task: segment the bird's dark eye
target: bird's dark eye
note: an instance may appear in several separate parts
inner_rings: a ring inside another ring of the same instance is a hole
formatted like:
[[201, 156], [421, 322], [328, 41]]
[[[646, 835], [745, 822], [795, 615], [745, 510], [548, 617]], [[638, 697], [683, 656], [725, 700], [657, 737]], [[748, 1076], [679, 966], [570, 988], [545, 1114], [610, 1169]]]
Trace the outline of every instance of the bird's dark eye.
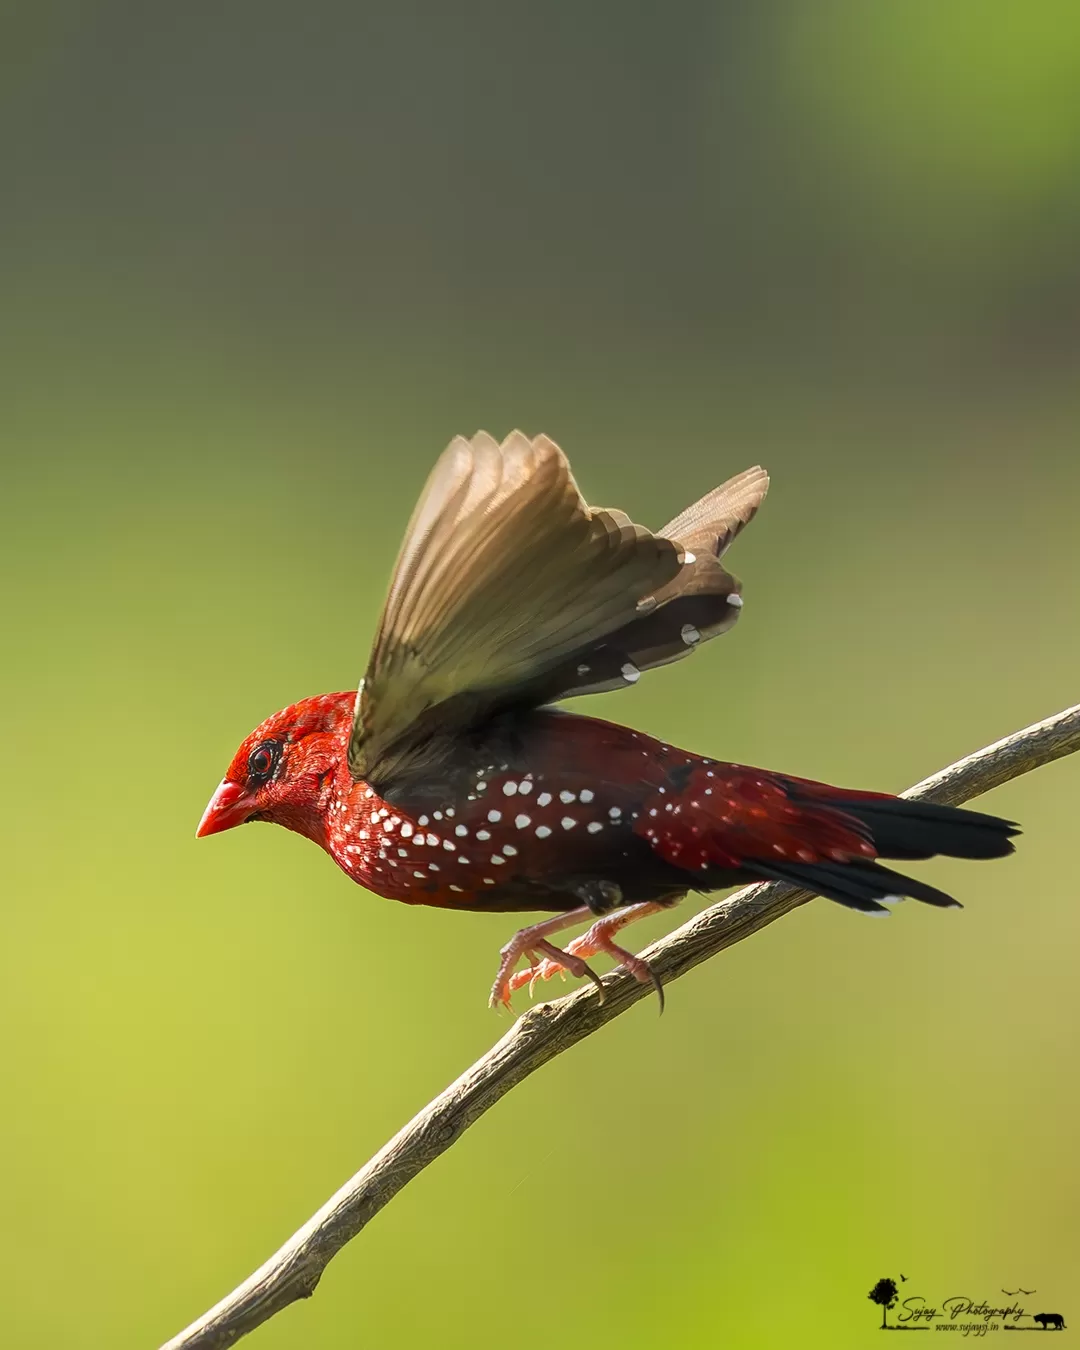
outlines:
[[255, 747], [250, 754], [248, 762], [248, 773], [249, 783], [256, 786], [260, 786], [269, 780], [277, 765], [281, 751], [281, 743], [274, 741], [266, 741]]

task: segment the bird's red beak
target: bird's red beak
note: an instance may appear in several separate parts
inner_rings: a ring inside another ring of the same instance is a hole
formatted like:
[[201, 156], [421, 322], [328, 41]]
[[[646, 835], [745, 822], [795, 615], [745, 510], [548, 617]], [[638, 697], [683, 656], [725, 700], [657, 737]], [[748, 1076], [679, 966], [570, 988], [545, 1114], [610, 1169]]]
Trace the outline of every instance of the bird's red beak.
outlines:
[[197, 838], [220, 832], [244, 823], [255, 804], [254, 797], [248, 794], [243, 786], [227, 779], [222, 781], [214, 793], [201, 819], [196, 832]]

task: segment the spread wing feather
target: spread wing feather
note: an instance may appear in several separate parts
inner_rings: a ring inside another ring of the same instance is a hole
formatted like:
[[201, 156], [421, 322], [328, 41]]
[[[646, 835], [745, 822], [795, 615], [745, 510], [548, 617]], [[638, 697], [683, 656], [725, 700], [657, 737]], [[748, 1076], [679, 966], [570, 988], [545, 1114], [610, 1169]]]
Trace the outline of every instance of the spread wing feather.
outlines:
[[742, 603], [739, 583], [719, 561], [730, 544], [755, 515], [768, 490], [769, 476], [762, 467], [754, 467], [725, 482], [680, 514], [658, 533], [677, 542], [684, 551], [684, 564], [676, 577], [656, 595], [653, 608], [576, 655], [546, 677], [538, 702], [622, 688], [637, 678], [637, 673], [685, 658], [706, 640], [728, 631], [739, 617]]
[[563, 452], [550, 439], [513, 432], [501, 445], [485, 433], [453, 440], [432, 471], [406, 532], [357, 704], [348, 757], [351, 773], [384, 789], [424, 762], [447, 732], [460, 731], [510, 704], [537, 704], [634, 681], [638, 671], [685, 656], [699, 641], [728, 629], [738, 616], [738, 586], [718, 561], [723, 551], [756, 510], [769, 484], [763, 469], [750, 470], [704, 497], [656, 535], [618, 511], [591, 508], [584, 502]]
[[378, 783], [387, 780], [434, 732], [473, 722], [578, 649], [627, 624], [679, 571], [683, 555], [679, 546], [636, 525], [620, 512], [591, 509], [583, 500], [562, 451], [544, 436], [531, 441], [516, 431], [500, 446], [487, 434], [453, 441], [436, 465], [414, 513], [397, 564], [367, 672], [358, 697], [348, 762], [354, 776]]
[[767, 471], [756, 465], [728, 480], [682, 512], [660, 532], [666, 536], [680, 540], [692, 549], [719, 559], [741, 531], [754, 517], [768, 490], [769, 482]]

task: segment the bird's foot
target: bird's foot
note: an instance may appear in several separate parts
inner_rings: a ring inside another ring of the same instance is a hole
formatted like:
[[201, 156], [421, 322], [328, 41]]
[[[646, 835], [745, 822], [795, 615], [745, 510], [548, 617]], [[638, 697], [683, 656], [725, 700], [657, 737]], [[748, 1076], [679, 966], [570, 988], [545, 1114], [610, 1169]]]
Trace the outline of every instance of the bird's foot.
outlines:
[[[642, 903], [630, 906], [597, 920], [587, 931], [568, 944], [565, 952], [548, 951], [541, 962], [531, 964], [530, 969], [511, 973], [507, 982], [508, 996], [528, 983], [531, 995], [538, 980], [549, 980], [556, 974], [578, 974], [573, 963], [582, 963], [599, 954], [608, 955], [642, 984], [651, 984], [657, 993], [662, 1011], [665, 999], [661, 983], [647, 961], [614, 942], [614, 934], [629, 923], [659, 911], [666, 906], [652, 903]], [[589, 976], [597, 983], [596, 978], [586, 965]]]
[[[570, 951], [563, 951], [548, 940], [548, 936], [581, 921], [590, 916], [591, 911], [585, 906], [522, 929], [500, 951], [501, 960], [489, 1000], [489, 1006], [511, 1008], [511, 991], [529, 980], [532, 973], [540, 968], [539, 958], [543, 957], [543, 964], [552, 963], [552, 969], [563, 969], [573, 975], [590, 979], [603, 994], [600, 980], [581, 957]], [[530, 969], [515, 975], [514, 968], [523, 955], [529, 959]]]

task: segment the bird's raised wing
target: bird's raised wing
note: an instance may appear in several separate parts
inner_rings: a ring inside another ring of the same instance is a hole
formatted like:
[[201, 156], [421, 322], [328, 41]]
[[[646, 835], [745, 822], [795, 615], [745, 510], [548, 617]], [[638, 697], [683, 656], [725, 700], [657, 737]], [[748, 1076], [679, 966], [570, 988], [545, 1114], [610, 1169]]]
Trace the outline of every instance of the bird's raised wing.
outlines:
[[436, 464], [414, 512], [396, 566], [367, 671], [359, 692], [348, 757], [351, 774], [384, 789], [443, 732], [463, 729], [509, 703], [544, 701], [547, 677], [559, 667], [656, 608], [658, 595], [678, 577], [687, 551], [680, 544], [635, 525], [621, 512], [590, 508], [582, 498], [562, 450], [546, 437], [530, 439], [515, 431], [500, 446], [488, 434], [453, 441]]
[[637, 681], [641, 672], [685, 658], [706, 641], [731, 629], [743, 608], [739, 582], [722, 566], [721, 557], [740, 531], [752, 519], [768, 491], [769, 477], [758, 465], [727, 481], [685, 510], [658, 533], [680, 545], [684, 561], [676, 577], [655, 596], [655, 605], [621, 628], [584, 648], [546, 675], [540, 702], [617, 689]]

